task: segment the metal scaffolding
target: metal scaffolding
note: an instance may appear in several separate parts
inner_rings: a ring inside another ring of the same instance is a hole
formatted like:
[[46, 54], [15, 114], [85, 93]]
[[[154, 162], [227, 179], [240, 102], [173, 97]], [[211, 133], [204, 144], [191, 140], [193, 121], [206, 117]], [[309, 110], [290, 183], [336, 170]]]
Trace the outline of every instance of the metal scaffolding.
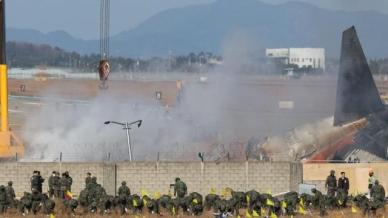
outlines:
[[109, 37], [110, 15], [110, 0], [100, 0], [101, 5], [100, 6], [100, 50], [101, 60], [108, 60], [109, 56], [109, 41], [110, 35]]

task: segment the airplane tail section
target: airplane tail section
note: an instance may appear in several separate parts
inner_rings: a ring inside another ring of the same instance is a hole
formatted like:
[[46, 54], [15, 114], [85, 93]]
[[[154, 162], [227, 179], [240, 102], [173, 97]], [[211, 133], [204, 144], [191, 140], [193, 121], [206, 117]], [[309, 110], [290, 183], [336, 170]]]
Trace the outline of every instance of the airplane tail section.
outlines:
[[337, 92], [334, 119], [334, 126], [338, 126], [357, 120], [366, 116], [384, 109], [385, 107], [381, 100], [376, 86], [371, 73], [365, 56], [356, 32], [354, 26], [351, 27], [343, 32], [340, 62], [340, 67], [337, 85]]

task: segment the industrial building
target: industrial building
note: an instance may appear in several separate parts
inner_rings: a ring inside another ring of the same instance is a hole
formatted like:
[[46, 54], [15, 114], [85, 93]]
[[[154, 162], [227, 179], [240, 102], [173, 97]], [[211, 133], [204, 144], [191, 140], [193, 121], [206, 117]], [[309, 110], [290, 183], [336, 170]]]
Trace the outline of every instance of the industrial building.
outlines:
[[292, 64], [296, 65], [300, 68], [305, 68], [310, 67], [314, 69], [320, 69], [325, 70], [325, 48], [270, 48], [266, 50], [266, 56], [269, 58], [275, 58], [282, 59], [284, 64]]

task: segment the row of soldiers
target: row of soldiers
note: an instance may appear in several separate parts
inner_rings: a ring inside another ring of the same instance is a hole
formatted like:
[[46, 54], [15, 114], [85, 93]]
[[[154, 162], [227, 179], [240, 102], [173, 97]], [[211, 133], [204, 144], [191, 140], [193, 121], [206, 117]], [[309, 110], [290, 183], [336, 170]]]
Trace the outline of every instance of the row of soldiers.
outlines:
[[55, 202], [51, 199], [45, 194], [40, 193], [37, 189], [33, 188], [31, 193], [25, 191], [24, 194], [19, 201], [15, 197], [15, 192], [12, 186], [14, 184], [9, 180], [7, 188], [2, 185], [0, 187], [0, 214], [6, 213], [7, 209], [14, 208], [18, 209], [24, 215], [29, 212], [33, 212], [35, 215], [39, 210], [42, 205], [46, 214], [50, 214], [54, 212]]
[[[376, 211], [379, 207], [384, 207], [385, 201], [385, 190], [376, 179], [372, 196], [370, 200], [365, 195], [349, 196], [340, 194], [332, 195], [325, 195], [316, 189], [312, 189], [312, 195], [306, 194], [299, 195], [297, 192], [289, 192], [280, 197], [275, 197], [268, 193], [260, 193], [254, 190], [246, 192], [241, 192], [229, 190], [228, 194], [217, 195], [214, 190], [203, 198], [202, 195], [196, 192], [188, 193], [186, 184], [179, 178], [175, 178], [175, 183], [170, 185], [174, 190], [174, 196], [156, 194], [152, 197], [147, 193], [143, 193], [139, 195], [132, 193], [124, 180], [119, 188], [117, 196], [108, 195], [103, 187], [97, 182], [97, 178], [88, 173], [85, 182], [85, 187], [80, 193], [78, 199], [73, 198], [69, 191], [59, 198], [69, 213], [75, 214], [75, 210], [80, 206], [84, 209], [84, 213], [96, 213], [107, 214], [118, 208], [121, 214], [132, 213], [140, 213], [146, 210], [150, 213], [155, 214], [160, 214], [162, 208], [172, 215], [177, 215], [181, 210], [184, 214], [191, 215], [199, 215], [205, 210], [213, 210], [216, 217], [240, 216], [240, 209], [246, 209], [246, 217], [264, 216], [268, 216], [272, 217], [285, 215], [290, 216], [300, 213], [306, 213], [307, 210], [319, 209], [321, 216], [325, 215], [327, 209], [345, 207], [347, 206], [347, 202], [352, 202], [352, 210], [354, 206], [362, 208], [365, 214], [371, 211]], [[47, 194], [42, 194], [38, 189], [33, 188], [31, 193], [25, 192], [23, 196], [20, 200], [15, 200], [15, 193], [10, 182], [7, 188], [0, 186], [0, 204], [1, 212], [6, 212], [7, 208], [15, 207], [24, 215], [30, 212], [35, 214], [41, 211], [45, 214], [49, 215], [54, 213], [55, 203]], [[12, 190], [8, 192], [5, 190]]]
[[0, 213], [4, 213], [5, 212], [7, 208], [14, 206], [15, 198], [15, 192], [12, 186], [14, 182], [10, 181], [9, 181], [7, 186], [5, 187], [4, 185], [0, 185]]
[[[49, 197], [64, 198], [66, 192], [71, 192], [71, 188], [73, 181], [72, 176], [71, 178], [68, 171], [62, 173], [62, 177], [60, 177], [60, 175], [58, 171], [53, 171], [51, 176], [50, 176], [48, 181], [49, 191]], [[40, 171], [34, 171], [32, 176], [30, 180], [31, 186], [31, 190], [36, 190], [41, 193], [42, 193], [42, 187], [45, 180], [40, 174]]]
[[70, 176], [68, 171], [63, 172], [61, 177], [60, 178], [60, 173], [57, 171], [53, 171], [51, 176], [50, 176], [48, 181], [49, 191], [49, 197], [61, 198], [64, 199], [67, 192], [71, 192], [71, 188], [73, 181], [72, 177]]

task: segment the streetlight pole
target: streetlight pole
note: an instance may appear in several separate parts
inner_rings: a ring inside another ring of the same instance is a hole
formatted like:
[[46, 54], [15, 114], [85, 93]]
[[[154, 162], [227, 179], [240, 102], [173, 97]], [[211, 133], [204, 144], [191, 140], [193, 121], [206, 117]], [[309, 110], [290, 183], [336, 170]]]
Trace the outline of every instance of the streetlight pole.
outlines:
[[121, 125], [126, 132], [127, 140], [128, 151], [129, 161], [132, 162], [132, 150], [130, 140], [130, 134], [129, 130], [131, 129], [130, 126], [137, 123], [138, 129], [141, 126], [142, 122], [142, 120], [138, 120], [130, 123], [126, 122], [124, 123], [113, 121], [107, 121], [103, 123], [107, 125], [112, 123], [114, 124]]
[[129, 157], [129, 161], [132, 162], [132, 152], [130, 140], [129, 125], [127, 121], [125, 124], [125, 128], [123, 129], [126, 129], [127, 140], [128, 152]]

